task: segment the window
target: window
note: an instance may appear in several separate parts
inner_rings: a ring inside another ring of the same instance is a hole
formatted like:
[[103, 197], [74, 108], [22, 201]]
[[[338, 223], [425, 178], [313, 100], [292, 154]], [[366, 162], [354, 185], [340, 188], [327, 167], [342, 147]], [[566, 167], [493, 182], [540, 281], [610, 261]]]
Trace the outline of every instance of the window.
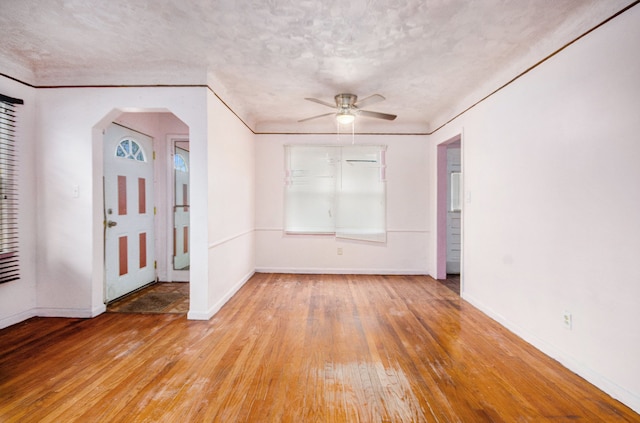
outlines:
[[175, 170], [187, 173], [189, 171], [188, 170], [185, 158], [180, 154], [176, 153], [174, 156], [174, 168]]
[[17, 225], [18, 213], [18, 196], [19, 188], [17, 184], [17, 155], [15, 143], [17, 128], [16, 105], [23, 104], [22, 100], [12, 98], [0, 94], [0, 284], [20, 279], [18, 255], [18, 229]]
[[135, 141], [131, 139], [125, 138], [118, 145], [116, 149], [116, 156], [122, 158], [145, 162], [146, 161], [144, 153], [141, 146]]
[[462, 176], [461, 172], [451, 172], [450, 185], [450, 211], [454, 212], [458, 212], [462, 210], [462, 193], [461, 186]]
[[382, 242], [386, 242], [386, 169], [385, 160], [386, 146], [369, 146], [359, 145], [339, 146], [287, 145], [285, 149], [286, 174], [285, 179], [285, 232], [292, 234], [333, 234], [337, 237]]

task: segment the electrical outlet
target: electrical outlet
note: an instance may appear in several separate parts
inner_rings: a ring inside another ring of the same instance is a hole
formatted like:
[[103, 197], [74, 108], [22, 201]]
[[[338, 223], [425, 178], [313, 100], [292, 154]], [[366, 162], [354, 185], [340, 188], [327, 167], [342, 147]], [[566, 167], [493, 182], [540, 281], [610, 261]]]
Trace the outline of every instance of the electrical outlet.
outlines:
[[569, 330], [573, 329], [572, 328], [572, 314], [570, 311], [566, 311], [566, 309], [563, 313], [563, 323], [565, 328]]
[[343, 253], [343, 249], [340, 247], [338, 247], [337, 250], [337, 255], [342, 255]]

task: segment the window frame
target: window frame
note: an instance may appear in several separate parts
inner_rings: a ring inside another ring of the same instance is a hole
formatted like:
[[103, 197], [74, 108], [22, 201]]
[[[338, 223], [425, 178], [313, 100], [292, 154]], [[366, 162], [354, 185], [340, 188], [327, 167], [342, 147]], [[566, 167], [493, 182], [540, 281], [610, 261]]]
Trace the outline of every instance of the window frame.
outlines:
[[10, 97], [0, 94], [0, 284], [20, 280], [19, 243], [18, 219], [19, 211], [19, 195], [18, 176], [19, 166], [17, 141], [18, 125], [18, 112], [16, 106], [24, 104], [23, 100]]
[[283, 225], [284, 233], [288, 235], [332, 235], [338, 238], [377, 242], [386, 242], [386, 145], [346, 145], [288, 144], [284, 146], [285, 162], [284, 207]]

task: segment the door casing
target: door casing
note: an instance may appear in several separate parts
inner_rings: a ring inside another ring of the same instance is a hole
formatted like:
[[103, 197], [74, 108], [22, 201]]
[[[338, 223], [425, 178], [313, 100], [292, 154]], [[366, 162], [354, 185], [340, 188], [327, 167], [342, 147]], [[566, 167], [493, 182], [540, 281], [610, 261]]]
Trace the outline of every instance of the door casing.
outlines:
[[[443, 280], [447, 278], [447, 233], [448, 195], [447, 151], [449, 147], [460, 147], [462, 159], [461, 169], [464, 181], [464, 158], [462, 140], [462, 135], [459, 134], [437, 145], [437, 149], [436, 179], [437, 183], [436, 190], [437, 194], [436, 203], [436, 271], [435, 273], [436, 279]], [[462, 293], [463, 287], [464, 249], [464, 206], [461, 215], [461, 246], [460, 269], [460, 288]]]

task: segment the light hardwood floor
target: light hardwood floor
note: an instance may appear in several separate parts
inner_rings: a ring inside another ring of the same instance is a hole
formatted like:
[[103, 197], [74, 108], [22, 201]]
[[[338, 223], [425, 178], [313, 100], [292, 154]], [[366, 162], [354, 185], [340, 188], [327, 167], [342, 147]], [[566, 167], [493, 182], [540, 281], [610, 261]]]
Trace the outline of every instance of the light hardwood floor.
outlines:
[[106, 313], [93, 319], [35, 318], [0, 331], [0, 422], [246, 422], [443, 422], [640, 421], [640, 416], [531, 347], [469, 305], [444, 284], [423, 276], [380, 276], [256, 274], [210, 321], [188, 321], [182, 314], [148, 315]]

